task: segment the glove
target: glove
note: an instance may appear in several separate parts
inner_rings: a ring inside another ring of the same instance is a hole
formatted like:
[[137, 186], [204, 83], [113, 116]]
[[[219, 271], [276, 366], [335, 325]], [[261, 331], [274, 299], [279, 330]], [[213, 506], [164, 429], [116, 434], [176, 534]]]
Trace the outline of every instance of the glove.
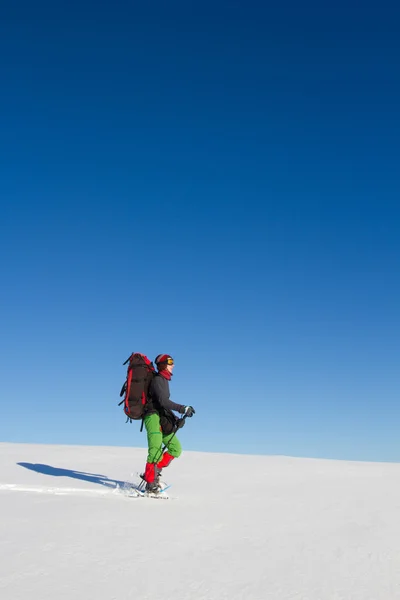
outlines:
[[185, 419], [181, 418], [179, 419], [177, 419], [176, 424], [176, 430], [180, 429], [181, 428], [185, 425]]
[[184, 406], [184, 413], [183, 411], [184, 416], [191, 417], [195, 414], [195, 412], [194, 408], [190, 406], [186, 406], [185, 408]]

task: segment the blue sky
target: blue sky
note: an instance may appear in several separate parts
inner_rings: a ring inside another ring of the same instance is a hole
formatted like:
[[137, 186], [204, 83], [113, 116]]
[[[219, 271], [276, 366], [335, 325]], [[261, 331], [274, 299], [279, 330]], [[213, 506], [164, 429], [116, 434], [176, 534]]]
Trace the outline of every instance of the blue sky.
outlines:
[[145, 446], [145, 437], [136, 425], [125, 425], [118, 394], [125, 375], [122, 363], [132, 351], [172, 354], [177, 362], [171, 388], [173, 400], [195, 406], [196, 414], [179, 435], [186, 449], [373, 460], [400, 460], [399, 436], [400, 280], [399, 202], [400, 96], [398, 13], [382, 4], [374, 8], [348, 3], [330, 8], [289, 2], [281, 8], [263, 3], [134, 3], [86, 2], [21, 4], [4, 12], [0, 27], [2, 92], [0, 96], [1, 300], [0, 358], [2, 363], [0, 441]]

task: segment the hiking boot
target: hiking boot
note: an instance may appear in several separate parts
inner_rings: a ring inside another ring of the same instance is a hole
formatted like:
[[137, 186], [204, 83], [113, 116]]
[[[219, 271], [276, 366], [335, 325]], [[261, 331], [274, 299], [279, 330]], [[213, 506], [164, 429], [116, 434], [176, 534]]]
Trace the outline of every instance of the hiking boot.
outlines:
[[156, 494], [160, 492], [160, 486], [158, 482], [158, 481], [155, 480], [154, 482], [150, 483], [146, 483], [145, 491], [148, 493], [152, 493]]

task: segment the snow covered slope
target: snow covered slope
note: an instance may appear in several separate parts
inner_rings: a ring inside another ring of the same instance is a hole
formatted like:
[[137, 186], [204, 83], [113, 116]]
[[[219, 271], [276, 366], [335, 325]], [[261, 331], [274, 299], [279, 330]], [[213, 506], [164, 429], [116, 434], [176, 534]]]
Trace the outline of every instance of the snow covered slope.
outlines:
[[121, 600], [129, 599], [218, 600], [400, 600], [400, 465], [361, 463], [280, 457], [247, 456], [186, 452], [165, 471], [165, 479], [172, 484], [170, 501], [126, 497], [116, 485], [121, 485], [144, 467], [145, 450], [112, 447], [47, 446], [0, 443], [0, 597], [4, 600]]

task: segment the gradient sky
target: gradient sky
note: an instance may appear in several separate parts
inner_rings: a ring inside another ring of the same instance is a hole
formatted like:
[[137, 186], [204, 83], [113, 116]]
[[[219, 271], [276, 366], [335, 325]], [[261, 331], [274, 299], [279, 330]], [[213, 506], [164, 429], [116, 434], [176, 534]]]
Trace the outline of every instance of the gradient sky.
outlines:
[[319, 4], [288, 2], [282, 8], [263, 2], [96, 2], [34, 3], [24, 1], [4, 9], [0, 24], [1, 78], [0, 113], [1, 418], [0, 441], [145, 446], [138, 424], [128, 425], [117, 403], [126, 368], [121, 365], [132, 351], [173, 354], [176, 364], [170, 392], [175, 401], [195, 406], [196, 414], [180, 433], [184, 449], [399, 461], [400, 261], [400, 115], [400, 9], [336, 3], [328, 8]]

